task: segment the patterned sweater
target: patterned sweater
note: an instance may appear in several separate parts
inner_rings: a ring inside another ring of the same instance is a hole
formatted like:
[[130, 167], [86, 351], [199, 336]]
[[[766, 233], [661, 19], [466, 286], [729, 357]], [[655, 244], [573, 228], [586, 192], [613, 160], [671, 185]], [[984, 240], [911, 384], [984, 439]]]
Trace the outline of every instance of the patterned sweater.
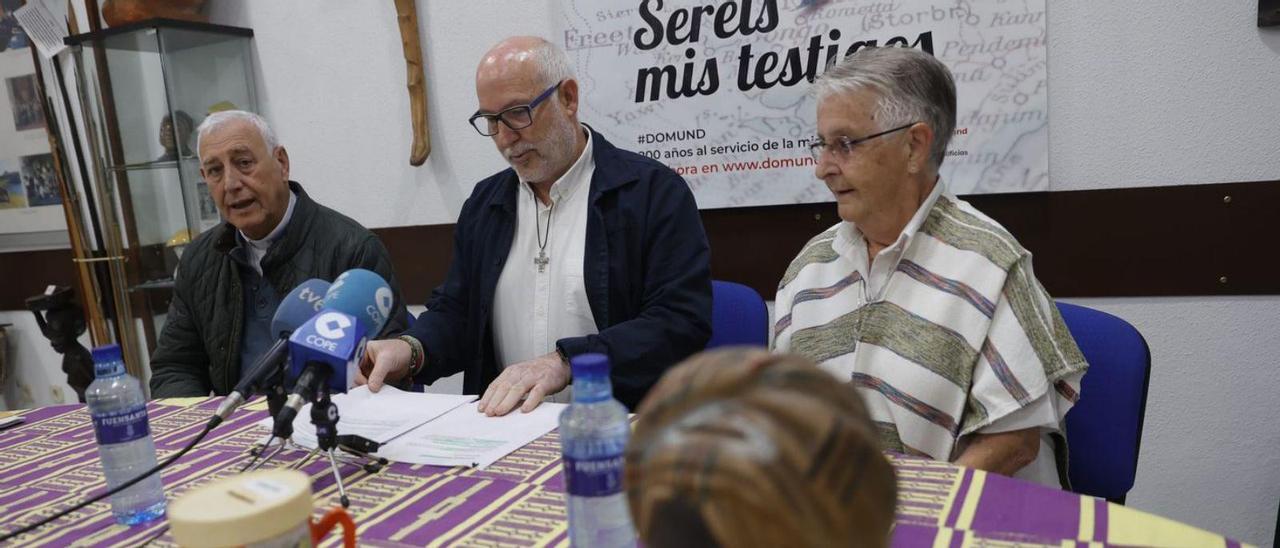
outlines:
[[[853, 228], [843, 222], [811, 239], [789, 267], [781, 281], [776, 300], [775, 349], [806, 355], [836, 376], [858, 386], [880, 431], [884, 449], [949, 461], [958, 456], [956, 442], [1050, 393], [1059, 424], [1078, 397], [1079, 381], [1088, 367], [1052, 300], [1031, 272], [1031, 256], [1003, 227], [964, 202], [945, 194], [939, 196], [907, 244], [880, 297], [869, 296], [864, 277], [851, 258]], [[1057, 443], [1059, 466], [1065, 462], [1065, 443]]]

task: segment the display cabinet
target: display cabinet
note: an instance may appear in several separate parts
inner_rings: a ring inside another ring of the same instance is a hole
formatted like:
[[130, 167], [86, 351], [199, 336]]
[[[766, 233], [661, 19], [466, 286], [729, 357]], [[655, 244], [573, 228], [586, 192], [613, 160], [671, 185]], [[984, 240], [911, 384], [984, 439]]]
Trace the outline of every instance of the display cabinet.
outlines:
[[130, 303], [128, 312], [141, 322], [148, 356], [153, 349], [170, 301], [175, 267], [185, 245], [200, 233], [220, 223], [219, 213], [200, 175], [195, 128], [212, 112], [231, 109], [258, 111], [251, 59], [251, 29], [184, 21], [155, 19], [66, 38], [75, 63], [85, 129], [88, 135], [93, 185], [89, 192], [106, 248], [101, 260], [113, 261], [112, 295]]

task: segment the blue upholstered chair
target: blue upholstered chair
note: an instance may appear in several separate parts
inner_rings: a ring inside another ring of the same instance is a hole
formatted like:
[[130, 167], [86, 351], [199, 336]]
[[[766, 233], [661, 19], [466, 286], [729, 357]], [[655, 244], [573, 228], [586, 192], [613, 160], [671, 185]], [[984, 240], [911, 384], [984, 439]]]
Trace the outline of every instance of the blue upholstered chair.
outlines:
[[768, 347], [768, 311], [764, 300], [756, 291], [744, 285], [731, 282], [713, 280], [713, 298], [712, 333], [706, 349], [725, 346], [746, 345]]
[[1066, 417], [1066, 435], [1070, 451], [1068, 472], [1074, 491], [1123, 504], [1126, 494], [1134, 484], [1147, 397], [1151, 359], [1147, 342], [1134, 327], [1122, 319], [1094, 309], [1066, 303], [1056, 303], [1066, 324], [1091, 367], [1081, 381], [1080, 399]]

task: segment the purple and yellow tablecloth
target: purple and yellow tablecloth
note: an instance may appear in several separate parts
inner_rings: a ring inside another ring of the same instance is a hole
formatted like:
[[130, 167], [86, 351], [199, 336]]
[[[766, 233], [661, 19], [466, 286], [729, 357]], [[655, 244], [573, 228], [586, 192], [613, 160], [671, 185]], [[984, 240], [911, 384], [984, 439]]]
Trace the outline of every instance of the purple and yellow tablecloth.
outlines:
[[[398, 464], [371, 475], [353, 462], [341, 467], [362, 546], [490, 545], [567, 546], [558, 437], [553, 431], [485, 470]], [[894, 546], [1100, 546], [1105, 545], [1240, 546], [1222, 536], [1104, 501], [939, 462], [892, 456], [901, 489], [894, 536]], [[83, 405], [49, 407], [23, 412], [26, 423], [0, 432], [0, 512], [6, 533], [105, 489], [89, 417]], [[248, 451], [264, 434], [252, 425], [267, 414], [260, 403], [241, 410], [183, 458], [162, 473], [169, 500], [188, 490], [236, 472], [251, 458]], [[128, 528], [114, 524], [107, 501], [101, 501], [16, 540], [19, 546], [114, 545], [172, 546], [164, 521]], [[153, 401], [149, 406], [151, 425], [161, 459], [175, 452], [199, 432], [220, 398]], [[337, 488], [326, 463], [316, 459], [302, 469], [312, 476], [318, 515], [337, 503]], [[286, 465], [306, 456], [299, 450], [277, 456], [276, 465]], [[337, 545], [337, 534], [326, 545]]]

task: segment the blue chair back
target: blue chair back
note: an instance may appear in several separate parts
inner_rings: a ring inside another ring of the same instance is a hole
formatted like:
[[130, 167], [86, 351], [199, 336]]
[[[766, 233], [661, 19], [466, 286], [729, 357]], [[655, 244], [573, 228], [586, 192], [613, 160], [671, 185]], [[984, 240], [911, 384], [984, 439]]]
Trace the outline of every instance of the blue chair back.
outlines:
[[1065, 303], [1056, 303], [1065, 323], [1090, 366], [1081, 382], [1080, 399], [1066, 416], [1066, 434], [1070, 452], [1068, 473], [1074, 491], [1123, 504], [1125, 496], [1134, 484], [1147, 397], [1151, 359], [1147, 342], [1134, 327], [1118, 317], [1086, 307]]
[[712, 284], [713, 294], [712, 333], [706, 349], [725, 346], [739, 346], [744, 345], [768, 347], [768, 311], [764, 300], [756, 291], [747, 286], [737, 283], [713, 280]]

